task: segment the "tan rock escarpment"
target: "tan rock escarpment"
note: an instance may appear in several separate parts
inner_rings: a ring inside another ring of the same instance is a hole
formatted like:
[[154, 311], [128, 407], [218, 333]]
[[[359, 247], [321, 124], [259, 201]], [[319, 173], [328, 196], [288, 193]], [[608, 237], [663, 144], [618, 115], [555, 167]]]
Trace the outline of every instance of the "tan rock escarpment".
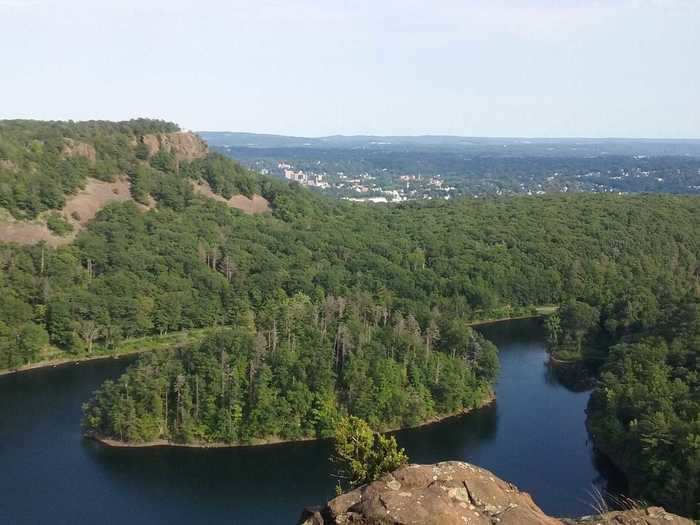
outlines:
[[92, 145], [74, 140], [66, 137], [62, 153], [64, 157], [85, 157], [90, 163], [94, 163], [96, 160], [96, 150]]
[[199, 136], [191, 132], [175, 132], [173, 133], [147, 134], [142, 137], [143, 143], [148, 147], [150, 156], [154, 155], [161, 150], [174, 154], [176, 159], [180, 161], [184, 160], [189, 161], [200, 158], [206, 157], [208, 153], [208, 146]]
[[299, 521], [299, 525], [335, 525], [339, 524], [372, 525], [590, 525], [693, 525], [692, 521], [667, 513], [661, 508], [642, 509], [574, 520], [564, 520], [548, 516], [535, 504], [529, 494], [519, 491], [515, 486], [500, 479], [487, 470], [462, 462], [443, 462], [433, 465], [410, 465], [399, 469], [375, 482], [343, 494], [332, 500], [323, 508], [305, 510]]

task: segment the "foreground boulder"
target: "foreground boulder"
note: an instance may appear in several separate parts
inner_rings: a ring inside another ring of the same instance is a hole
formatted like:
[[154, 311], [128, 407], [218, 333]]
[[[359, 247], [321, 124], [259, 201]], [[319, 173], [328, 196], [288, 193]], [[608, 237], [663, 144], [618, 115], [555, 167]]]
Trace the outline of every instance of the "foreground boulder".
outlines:
[[564, 519], [563, 523], [567, 525], [653, 525], [662, 524], [693, 525], [694, 521], [666, 512], [662, 507], [651, 507], [643, 509], [629, 510], [622, 512], [612, 512], [597, 516], [590, 516], [574, 520]]
[[601, 516], [583, 518], [576, 520], [562, 520], [545, 515], [528, 494], [520, 491], [513, 485], [498, 478], [487, 470], [462, 462], [444, 462], [433, 465], [412, 465], [401, 468], [375, 482], [343, 494], [332, 500], [323, 508], [305, 509], [299, 521], [299, 525], [326, 525], [341, 524], [372, 525], [556, 525], [693, 525], [692, 521], [670, 514], [659, 508], [612, 513]]

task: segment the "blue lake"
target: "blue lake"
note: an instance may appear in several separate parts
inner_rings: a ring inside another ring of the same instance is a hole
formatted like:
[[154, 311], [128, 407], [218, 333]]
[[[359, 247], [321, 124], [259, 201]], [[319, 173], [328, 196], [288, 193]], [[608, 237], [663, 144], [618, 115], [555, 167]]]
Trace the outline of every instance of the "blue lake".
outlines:
[[[321, 504], [335, 493], [328, 463], [330, 443], [318, 442], [226, 449], [110, 449], [80, 437], [81, 405], [105, 379], [118, 376], [132, 359], [100, 361], [40, 370], [0, 378], [0, 524], [194, 524], [294, 524], [304, 505]], [[537, 320], [518, 320], [482, 326], [478, 329], [499, 346], [502, 370], [496, 390], [497, 402], [476, 412], [432, 426], [398, 432], [396, 436], [415, 463], [457, 459], [479, 464], [530, 493], [548, 514], [573, 516], [592, 513], [592, 487], [605, 488], [611, 473], [593, 454], [585, 427], [585, 409], [590, 393], [567, 391], [547, 369], [543, 330]]]

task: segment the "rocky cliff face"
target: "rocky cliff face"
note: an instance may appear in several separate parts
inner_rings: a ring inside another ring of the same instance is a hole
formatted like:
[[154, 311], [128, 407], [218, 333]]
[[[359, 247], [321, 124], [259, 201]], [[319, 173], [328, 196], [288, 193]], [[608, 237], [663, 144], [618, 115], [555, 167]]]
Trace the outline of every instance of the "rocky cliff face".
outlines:
[[205, 157], [208, 153], [208, 148], [205, 142], [196, 134], [189, 132], [178, 132], [172, 133], [149, 134], [142, 137], [142, 141], [148, 148], [151, 156], [162, 150], [173, 153], [178, 160], [185, 160], [190, 161], [194, 159]]
[[498, 478], [487, 470], [463, 462], [445, 462], [432, 465], [411, 465], [398, 470], [373, 483], [341, 495], [327, 503], [323, 508], [304, 510], [299, 525], [334, 525], [339, 524], [374, 525], [606, 525], [693, 525], [692, 521], [667, 513], [662, 508], [650, 508], [576, 519], [559, 519], [548, 516], [536, 505], [528, 494], [520, 491], [513, 485]]
[[74, 140], [66, 137], [63, 149], [63, 155], [66, 157], [83, 157], [87, 159], [92, 163], [94, 163], [96, 159], [96, 150], [92, 145]]

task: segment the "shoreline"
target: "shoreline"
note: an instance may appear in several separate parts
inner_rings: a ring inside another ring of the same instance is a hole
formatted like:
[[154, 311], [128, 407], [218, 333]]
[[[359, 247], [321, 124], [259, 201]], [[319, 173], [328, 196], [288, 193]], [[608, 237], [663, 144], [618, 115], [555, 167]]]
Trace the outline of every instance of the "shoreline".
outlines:
[[[112, 358], [117, 359], [152, 351], [167, 349], [173, 349], [184, 346], [189, 343], [181, 343], [175, 342], [172, 344], [156, 348], [143, 348], [91, 355], [78, 356], [44, 360], [33, 363], [23, 365], [10, 369], [0, 369], [0, 377], [17, 374], [47, 368], [66, 366], [72, 364], [76, 365], [81, 363]], [[477, 320], [468, 321], [466, 324], [471, 327], [498, 323], [508, 321], [539, 318], [550, 314], [550, 310], [554, 311], [556, 307], [545, 306], [547, 307], [535, 307], [542, 311], [535, 314], [529, 314], [507, 317]], [[214, 328], [209, 327], [186, 332], [178, 332], [178, 334], [186, 337], [197, 331], [208, 331]], [[158, 339], [155, 335], [153, 339]]]
[[34, 363], [23, 365], [17, 368], [0, 370], [0, 377], [49, 368], [65, 367], [72, 364], [77, 365], [81, 363], [109, 359], [119, 359], [133, 355], [137, 355], [149, 351], [150, 350], [139, 350], [109, 354], [102, 354], [90, 356], [70, 358], [63, 358], [52, 360], [39, 361]]
[[616, 476], [620, 476], [618, 482], [621, 480], [626, 494], [630, 494], [630, 476], [624, 465], [615, 458], [614, 451], [607, 450], [596, 438], [590, 427], [590, 416], [588, 406], [585, 411], [586, 414], [585, 425], [592, 451], [609, 463], [613, 470]]
[[466, 325], [472, 327], [498, 323], [502, 322], [519, 320], [530, 319], [538, 319], [549, 314], [543, 313], [538, 313], [536, 314], [529, 314], [517, 316], [500, 318], [492, 319], [476, 320], [467, 322]]
[[[214, 449], [218, 449], [273, 446], [285, 444], [332, 440], [332, 438], [306, 437], [293, 439], [271, 438], [258, 438], [249, 443], [225, 443], [221, 442], [203, 443], [180, 443], [162, 439], [141, 443], [130, 443], [102, 436], [92, 433], [84, 433], [83, 437], [94, 441], [105, 447], [119, 449], [171, 448]], [[459, 412], [442, 416], [437, 416], [413, 426], [393, 428], [382, 430], [380, 434], [392, 434], [397, 432], [420, 428], [445, 422], [451, 419], [463, 417], [473, 412], [484, 408], [495, 403], [497, 399], [494, 392], [491, 388], [490, 391], [478, 406], [461, 410]]]
[[[100, 354], [67, 358], [61, 358], [54, 360], [46, 360], [28, 364], [12, 369], [8, 369], [0, 370], [0, 377], [49, 368], [64, 367], [70, 365], [77, 365], [87, 362], [111, 359], [122, 359], [133, 355], [137, 355], [151, 351], [157, 351], [153, 349], [144, 348], [140, 349], [118, 352], [111, 354]], [[171, 346], [157, 349], [158, 350], [182, 348], [183, 344], [176, 344]]]
[[[23, 365], [10, 369], [0, 369], [0, 377], [11, 375], [20, 374], [36, 370], [74, 365], [78, 365], [84, 362], [96, 361], [110, 359], [120, 359], [131, 356], [153, 351], [166, 350], [174, 350], [185, 347], [201, 337], [205, 333], [197, 334], [197, 331], [204, 332], [210, 330], [210, 328], [206, 328], [185, 332], [175, 332], [172, 336], [195, 337], [190, 341], [174, 340], [155, 348], [141, 347], [109, 353], [97, 353], [89, 355], [83, 355], [67, 357], [62, 357], [54, 359], [47, 359]], [[154, 336], [151, 341], [155, 340], [159, 336]], [[133, 344], [133, 342], [127, 344]]]

